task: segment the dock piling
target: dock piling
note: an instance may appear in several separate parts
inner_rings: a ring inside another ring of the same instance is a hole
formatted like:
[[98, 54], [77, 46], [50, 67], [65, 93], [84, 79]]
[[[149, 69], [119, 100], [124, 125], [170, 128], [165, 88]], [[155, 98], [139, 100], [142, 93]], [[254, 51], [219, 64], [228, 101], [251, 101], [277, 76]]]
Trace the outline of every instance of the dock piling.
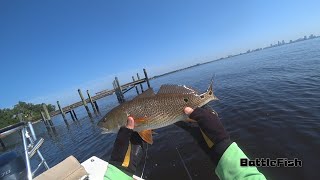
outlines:
[[42, 103], [42, 105], [44, 112], [44, 116], [49, 124], [50, 126], [54, 126], [49, 113], [47, 107], [45, 103]]
[[[135, 85], [135, 88], [138, 95], [139, 95], [139, 91], [137, 85]], [[133, 75], [132, 77], [133, 83], [135, 80], [134, 76]]]
[[119, 104], [120, 103], [126, 102], [125, 101], [124, 97], [119, 81], [117, 77], [115, 77], [114, 84], [115, 92], [117, 96]]
[[24, 120], [22, 116], [22, 113], [19, 113], [18, 116], [18, 118], [20, 122], [24, 122]]
[[82, 101], [83, 105], [84, 105], [87, 112], [90, 118], [92, 118], [91, 112], [90, 111], [88, 107], [85, 99], [84, 98], [80, 89], [78, 89], [78, 92]]
[[76, 120], [78, 121], [77, 115], [76, 114], [73, 108], [72, 111], [72, 112]]
[[[144, 92], [142, 84], [140, 83], [141, 92]], [[140, 79], [140, 77], [138, 73], [137, 72], [137, 77], [139, 81]]]
[[64, 112], [60, 105], [59, 101], [57, 101], [57, 104], [62, 116], [64, 121], [67, 126], [69, 126], [69, 124], [68, 123]]
[[40, 111], [42, 119], [42, 120], [47, 128], [48, 128], [48, 123], [46, 119], [43, 111]]
[[95, 102], [94, 100], [94, 104], [98, 112], [99, 114], [100, 112], [99, 107], [96, 100]]
[[146, 69], [143, 69], [145, 77], [146, 83], [147, 81], [148, 88], [152, 87], [150, 85], [149, 79], [147, 74]]
[[75, 121], [75, 118], [71, 109], [69, 112], [73, 121]]
[[93, 102], [93, 101], [89, 93], [89, 90], [87, 90], [87, 94], [91, 105], [93, 109], [95, 114], [96, 114], [97, 116], [98, 112], [94, 103]]
[[42, 119], [43, 122], [48, 132], [50, 132], [51, 128], [49, 124], [48, 123], [48, 122], [45, 117], [45, 115], [43, 111], [40, 111], [40, 112]]

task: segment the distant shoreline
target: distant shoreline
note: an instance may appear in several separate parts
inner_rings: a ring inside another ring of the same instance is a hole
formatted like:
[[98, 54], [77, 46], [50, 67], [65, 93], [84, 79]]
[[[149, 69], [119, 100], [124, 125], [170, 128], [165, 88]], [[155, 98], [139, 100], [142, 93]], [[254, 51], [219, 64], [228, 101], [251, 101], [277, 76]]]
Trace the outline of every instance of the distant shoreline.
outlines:
[[207, 64], [218, 61], [226, 59], [233, 57], [238, 56], [255, 52], [263, 50], [268, 49], [274, 48], [286, 45], [309, 40], [320, 38], [320, 36], [315, 36], [311, 38], [303, 39], [301, 38], [294, 41], [290, 40], [290, 42], [288, 43], [281, 43], [280, 45], [278, 40], [278, 44], [269, 46], [262, 48], [258, 48], [253, 50], [249, 50], [243, 53], [241, 53], [233, 55], [229, 55], [226, 57], [222, 57], [218, 59], [213, 60], [202, 63], [198, 63], [194, 65], [193, 65], [183, 68], [175, 70], [162, 74], [154, 76], [151, 78], [149, 79], [154, 79], [168, 75], [174, 73], [185, 70], [191, 68]]

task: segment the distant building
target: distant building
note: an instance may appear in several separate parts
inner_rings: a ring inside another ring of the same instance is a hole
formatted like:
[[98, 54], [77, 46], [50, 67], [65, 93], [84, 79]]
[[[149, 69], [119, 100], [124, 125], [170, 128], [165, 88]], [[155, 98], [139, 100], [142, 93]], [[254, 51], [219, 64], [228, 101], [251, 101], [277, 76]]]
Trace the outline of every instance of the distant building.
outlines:
[[282, 44], [285, 44], [285, 42], [286, 41], [282, 40]]
[[315, 37], [312, 33], [309, 37], [309, 39], [312, 39], [316, 37], [316, 35]]

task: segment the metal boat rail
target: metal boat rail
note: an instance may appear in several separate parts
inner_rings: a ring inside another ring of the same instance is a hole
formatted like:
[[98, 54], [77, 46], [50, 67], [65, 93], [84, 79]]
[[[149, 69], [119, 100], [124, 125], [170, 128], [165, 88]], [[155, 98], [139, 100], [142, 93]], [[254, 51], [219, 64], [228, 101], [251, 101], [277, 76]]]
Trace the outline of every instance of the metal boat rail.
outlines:
[[[0, 129], [0, 137], [4, 137], [16, 131], [20, 131], [21, 136], [23, 144], [23, 150], [25, 162], [25, 166], [27, 174], [27, 178], [28, 180], [32, 180], [35, 174], [42, 165], [43, 165], [48, 171], [49, 167], [46, 161], [43, 157], [39, 149], [43, 143], [45, 139], [41, 138], [38, 140], [34, 131], [33, 126], [31, 122], [24, 122], [24, 121], [21, 114], [18, 115], [18, 116], [21, 122], [18, 123], [7, 127], [6, 128]], [[30, 160], [36, 153], [39, 157], [41, 161], [33, 171], [30, 162]]]
[[14, 124], [1, 129], [0, 130], [0, 138], [2, 138], [8, 136], [10, 134], [11, 134], [16, 131], [20, 130], [25, 124], [25, 122], [20, 122], [15, 124]]

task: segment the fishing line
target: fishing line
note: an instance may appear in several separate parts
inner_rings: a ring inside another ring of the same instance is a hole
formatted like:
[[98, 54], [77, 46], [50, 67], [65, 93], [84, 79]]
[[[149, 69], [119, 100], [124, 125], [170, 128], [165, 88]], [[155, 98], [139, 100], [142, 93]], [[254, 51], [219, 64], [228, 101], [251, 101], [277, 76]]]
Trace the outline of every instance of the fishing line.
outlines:
[[[187, 173], [188, 176], [190, 180], [192, 180], [192, 178], [185, 163], [184, 162], [184, 161], [178, 149], [178, 145], [175, 145], [175, 147], [179, 156], [180, 160], [182, 163], [184, 168]], [[169, 137], [169, 141], [173, 144], [176, 144], [174, 142], [174, 138], [170, 139]]]
[[192, 180], [192, 178], [184, 162], [178, 149], [178, 147], [176, 147], [176, 149], [177, 151], [181, 161], [185, 169], [190, 180]]
[[215, 80], [216, 74], [217, 73], [214, 73], [211, 78], [211, 82], [213, 82]]
[[214, 82], [215, 84], [216, 73], [214, 73], [211, 78], [210, 84], [211, 82], [213, 86]]
[[[219, 116], [217, 112], [210, 106], [213, 114], [217, 114], [215, 115]], [[215, 81], [216, 74], [215, 72], [212, 80], [213, 84]], [[216, 86], [216, 84], [214, 85]], [[217, 87], [215, 87], [215, 88], [216, 88]]]
[[143, 176], [146, 164], [147, 157], [148, 153], [147, 155], [148, 151], [148, 143], [146, 143], [147, 145], [145, 156], [144, 167], [143, 165], [142, 173], [140, 177], [143, 178]]

